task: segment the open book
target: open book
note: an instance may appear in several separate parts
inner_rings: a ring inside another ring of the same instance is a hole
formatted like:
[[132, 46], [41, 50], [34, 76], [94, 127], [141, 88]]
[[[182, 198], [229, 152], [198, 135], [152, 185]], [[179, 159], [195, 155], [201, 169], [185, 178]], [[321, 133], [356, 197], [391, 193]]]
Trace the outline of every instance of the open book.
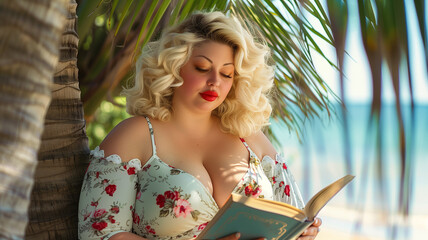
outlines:
[[305, 229], [313, 223], [314, 219], [319, 212], [327, 203], [331, 199], [346, 185], [355, 177], [351, 175], [346, 176], [325, 187], [310, 199], [303, 210], [297, 208], [285, 203], [269, 200], [252, 198], [237, 194], [232, 194], [226, 203], [218, 212], [197, 238], [198, 239], [217, 239], [237, 232], [241, 233], [241, 239], [252, 239], [260, 237], [265, 237], [266, 239], [281, 240], [293, 240], [298, 238]]

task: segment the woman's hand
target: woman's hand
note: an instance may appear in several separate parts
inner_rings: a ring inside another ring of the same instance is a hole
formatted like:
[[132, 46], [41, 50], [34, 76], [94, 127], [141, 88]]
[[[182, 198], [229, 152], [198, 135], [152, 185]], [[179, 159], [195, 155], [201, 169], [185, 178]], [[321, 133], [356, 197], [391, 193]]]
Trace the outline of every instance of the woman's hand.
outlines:
[[316, 218], [313, 224], [307, 228], [297, 240], [311, 240], [315, 239], [315, 238], [320, 230], [319, 226], [320, 227], [322, 223], [322, 222], [320, 218]]
[[[319, 227], [321, 226], [322, 222], [320, 218], [316, 218], [313, 224], [307, 228], [297, 240], [314, 240], [320, 230]], [[218, 240], [236, 240], [240, 238], [240, 233], [235, 233], [230, 235], [229, 235]], [[262, 237], [254, 240], [263, 240], [267, 239]]]
[[[224, 237], [218, 240], [236, 240], [240, 238], [241, 236], [241, 234], [239, 233], [235, 233], [233, 234], [232, 234], [228, 236]], [[262, 238], [257, 238], [253, 240], [266, 240], [266, 238], [260, 237]]]

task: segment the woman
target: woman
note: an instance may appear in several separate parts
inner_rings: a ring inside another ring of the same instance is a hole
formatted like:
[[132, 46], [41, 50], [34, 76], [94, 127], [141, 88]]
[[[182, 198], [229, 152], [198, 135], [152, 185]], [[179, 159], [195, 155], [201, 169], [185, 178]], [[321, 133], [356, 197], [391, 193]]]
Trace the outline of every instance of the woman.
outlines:
[[[271, 111], [268, 96], [273, 84], [273, 67], [267, 64], [270, 52], [266, 45], [259, 42], [234, 18], [216, 12], [195, 14], [185, 21], [165, 31], [160, 40], [151, 43], [146, 46], [137, 64], [135, 83], [123, 92], [127, 97], [127, 111], [134, 116], [120, 123], [91, 154], [91, 162], [84, 179], [79, 206], [79, 239], [189, 239], [197, 236], [225, 202], [232, 192], [254, 197], [265, 198], [286, 202], [300, 208], [304, 206], [296, 185], [284, 162], [261, 130], [268, 122]], [[314, 239], [321, 223], [319, 219], [298, 239]], [[239, 233], [223, 237], [229, 239], [239, 239]]]

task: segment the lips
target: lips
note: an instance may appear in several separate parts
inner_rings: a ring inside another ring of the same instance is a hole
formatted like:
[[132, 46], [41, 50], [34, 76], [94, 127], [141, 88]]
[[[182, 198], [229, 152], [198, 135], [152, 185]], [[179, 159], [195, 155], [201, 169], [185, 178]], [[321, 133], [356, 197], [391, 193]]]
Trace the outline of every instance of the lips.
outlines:
[[211, 102], [217, 99], [218, 95], [218, 93], [214, 91], [206, 91], [201, 93], [200, 92], [200, 96], [205, 100]]

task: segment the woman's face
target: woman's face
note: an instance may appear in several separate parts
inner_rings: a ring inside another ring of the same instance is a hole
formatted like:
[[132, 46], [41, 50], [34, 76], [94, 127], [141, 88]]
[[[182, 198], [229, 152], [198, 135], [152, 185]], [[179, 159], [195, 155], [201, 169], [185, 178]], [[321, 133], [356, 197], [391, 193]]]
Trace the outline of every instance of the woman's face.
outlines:
[[194, 47], [191, 55], [188, 61], [180, 70], [180, 75], [183, 79], [183, 85], [175, 89], [173, 99], [174, 110], [180, 107], [185, 107], [192, 111], [201, 112], [210, 112], [217, 108], [225, 99], [231, 89], [234, 77], [234, 62], [233, 49], [229, 46], [225, 44], [212, 41], [207, 41]]

